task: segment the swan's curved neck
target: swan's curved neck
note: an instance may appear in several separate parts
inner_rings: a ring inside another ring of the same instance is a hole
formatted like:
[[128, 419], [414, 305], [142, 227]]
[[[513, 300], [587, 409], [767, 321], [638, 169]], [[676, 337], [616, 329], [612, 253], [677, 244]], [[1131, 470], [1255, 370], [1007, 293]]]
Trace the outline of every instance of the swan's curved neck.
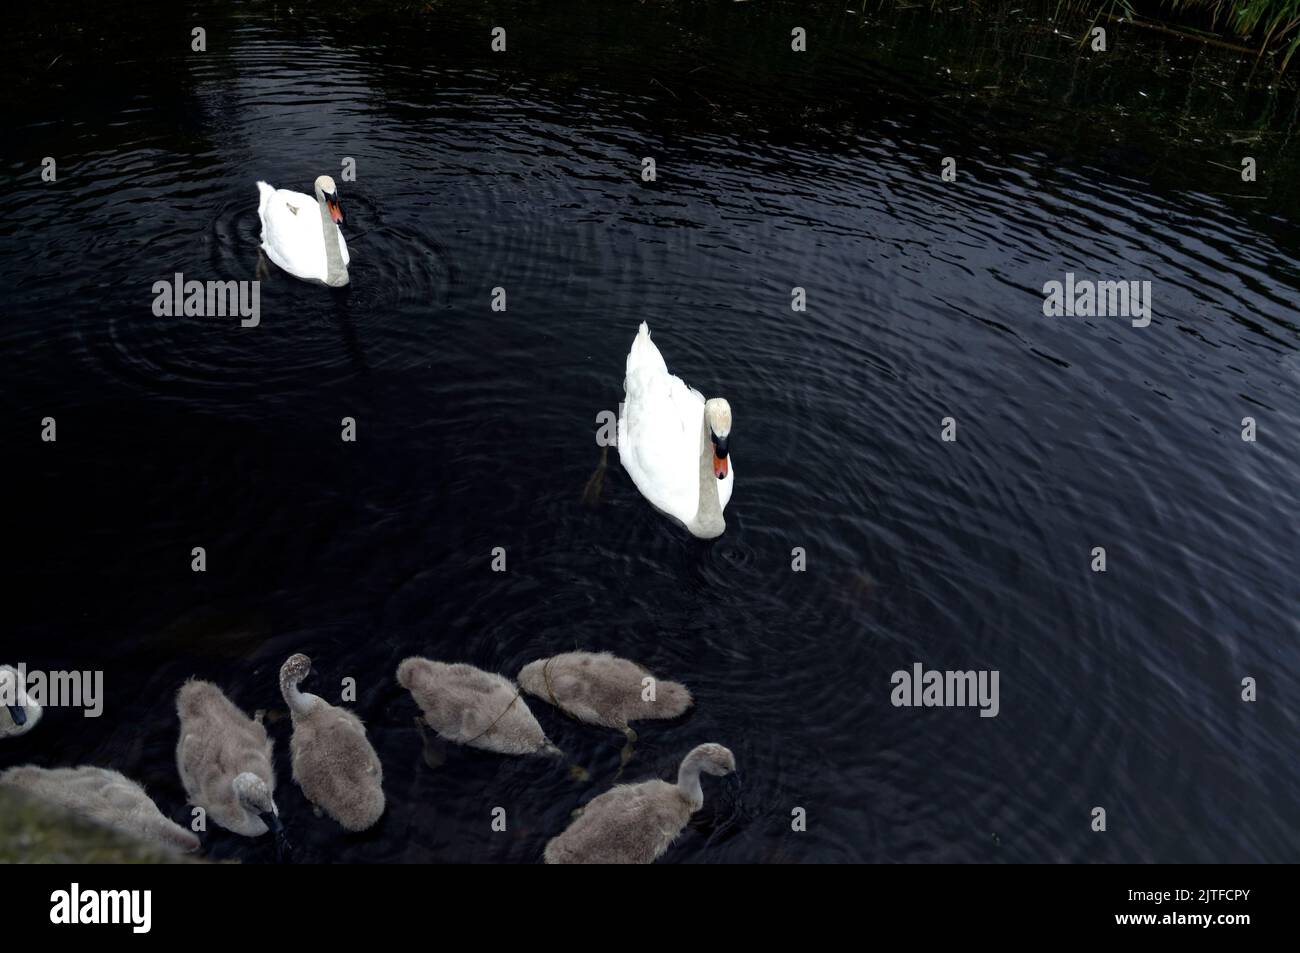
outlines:
[[682, 795], [691, 805], [693, 810], [699, 810], [703, 803], [703, 792], [700, 780], [700, 768], [698, 762], [688, 758], [680, 766], [677, 784], [678, 789]]
[[298, 686], [298, 682], [282, 676], [281, 683], [282, 694], [289, 708], [292, 715], [302, 715], [307, 713], [313, 708], [318, 696], [301, 692]]
[[702, 415], [699, 464], [699, 497], [697, 511], [692, 529], [696, 535], [711, 538], [721, 535], [725, 528], [718, 488], [718, 481], [713, 468], [713, 457], [714, 453], [707, 415]]
[[338, 228], [330, 214], [323, 196], [318, 194], [318, 204], [322, 222], [327, 268], [326, 284], [336, 285], [341, 283], [346, 274], [339, 245], [339, 235]]

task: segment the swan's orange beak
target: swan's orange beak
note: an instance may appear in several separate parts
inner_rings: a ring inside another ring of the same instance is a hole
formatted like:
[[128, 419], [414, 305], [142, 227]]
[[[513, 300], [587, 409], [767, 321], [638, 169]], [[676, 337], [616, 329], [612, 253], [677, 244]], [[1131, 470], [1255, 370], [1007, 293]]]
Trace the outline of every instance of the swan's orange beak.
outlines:
[[345, 219], [336, 195], [330, 195], [326, 197], [326, 205], [332, 220], [336, 225], [340, 225], [344, 223]]
[[727, 437], [719, 437], [710, 430], [710, 436], [714, 447], [713, 466], [715, 475], [720, 481], [728, 475], [728, 464], [729, 458]]

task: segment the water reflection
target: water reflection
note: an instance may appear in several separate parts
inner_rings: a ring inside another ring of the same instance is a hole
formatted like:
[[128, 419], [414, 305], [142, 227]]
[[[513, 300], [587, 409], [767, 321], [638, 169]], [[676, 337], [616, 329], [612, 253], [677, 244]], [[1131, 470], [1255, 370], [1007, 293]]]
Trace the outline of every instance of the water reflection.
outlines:
[[[1281, 704], [1244, 708], [1235, 686], [1249, 673], [1282, 685], [1295, 670], [1294, 483], [1283, 437], [1298, 425], [1294, 249], [1284, 221], [1052, 131], [1092, 115], [1069, 97], [1051, 128], [1018, 99], [972, 105], [937, 94], [914, 34], [864, 60], [853, 42], [792, 69], [762, 52], [787, 32], [772, 10], [692, 12], [669, 49], [624, 32], [649, 14], [596, 22], [573, 4], [520, 8], [516, 60], [492, 65], [476, 19], [449, 19], [439, 37], [385, 19], [343, 37], [263, 14], [212, 23], [225, 39], [167, 83], [137, 56], [66, 76], [66, 96], [22, 111], [3, 154], [12, 170], [48, 149], [67, 156], [58, 189], [18, 176], [0, 230], [6, 293], [4, 426], [18, 457], [14, 549], [23, 553], [9, 621], [42, 668], [103, 666], [109, 698], [132, 698], [137, 717], [85, 723], [58, 711], [0, 760], [110, 764], [141, 780], [173, 817], [182, 817], [171, 694], [189, 674], [213, 679], [247, 710], [279, 705], [274, 673], [293, 650], [358, 680], [360, 712], [385, 766], [390, 812], [374, 831], [349, 836], [314, 818], [281, 764], [281, 797], [300, 861], [535, 861], [575, 807], [613, 782], [622, 742], [543, 711], [544, 727], [582, 770], [454, 750], [434, 772], [393, 669], [415, 653], [514, 674], [530, 659], [569, 649], [610, 650], [682, 679], [698, 700], [684, 720], [644, 730], [624, 780], [669, 776], [695, 743], [718, 740], [737, 753], [743, 794], [716, 787], [667, 861], [1278, 860], [1296, 853], [1295, 717]], [[728, 396], [737, 412], [737, 486], [723, 539], [702, 545], [657, 515], [611, 458], [595, 507], [581, 501], [598, 459], [594, 417], [620, 400], [624, 355], [642, 318], [686, 381]], [[151, 283], [172, 273], [243, 280], [257, 274], [256, 178], [302, 188], [345, 156], [358, 160], [347, 194], [353, 284], [341, 294], [270, 273], [257, 330], [214, 319], [155, 320], [149, 312]], [[1152, 279], [1155, 317], [1145, 330], [1103, 318], [1044, 319], [1041, 286], [1067, 272]], [[892, 708], [890, 674], [914, 664], [1001, 671], [1001, 714]], [[272, 848], [212, 832], [211, 856], [270, 861]], [[1087, 836], [1093, 804], [1117, 804], [1125, 819], [1102, 839]], [[28, 430], [45, 413], [60, 418], [58, 446], [34, 448]], [[1237, 422], [1253, 411], [1265, 437], [1245, 446]], [[942, 155], [959, 155], [957, 188], [937, 176]], [[210, 572], [188, 572], [190, 546], [208, 547]], [[338, 440], [343, 416], [358, 420], [357, 444]], [[1087, 569], [1095, 545], [1110, 554], [1105, 575]], [[490, 831], [494, 805], [508, 806], [508, 832]], [[658, 182], [640, 181], [642, 156], [657, 157]], [[791, 287], [807, 288], [808, 312], [790, 311]], [[556, 38], [544, 52], [524, 41], [530, 30]], [[496, 546], [508, 551], [508, 572], [488, 568]], [[508, 311], [488, 307], [496, 286], [508, 289]], [[794, 808], [807, 809], [808, 831], [791, 832]], [[806, 550], [808, 572], [791, 571], [793, 548]], [[288, 725], [269, 719], [282, 757]]]

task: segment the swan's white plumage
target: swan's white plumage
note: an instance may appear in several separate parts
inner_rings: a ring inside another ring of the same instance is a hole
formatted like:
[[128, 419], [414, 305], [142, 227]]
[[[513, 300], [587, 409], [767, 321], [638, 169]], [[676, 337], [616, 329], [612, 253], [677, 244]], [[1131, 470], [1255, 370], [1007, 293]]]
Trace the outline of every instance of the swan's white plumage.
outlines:
[[[329, 280], [325, 243], [325, 232], [316, 198], [298, 192], [274, 188], [264, 181], [258, 181], [259, 199], [258, 213], [262, 224], [262, 249], [277, 266], [299, 278], [324, 282]], [[335, 229], [344, 268], [349, 264], [350, 259], [342, 230]]]
[[[652, 341], [647, 323], [642, 322], [627, 357], [624, 385], [625, 397], [618, 424], [618, 448], [620, 461], [641, 493], [657, 508], [690, 527], [699, 509], [700, 492], [699, 465], [705, 402], [703, 395], [669, 372], [660, 351]], [[731, 496], [734, 480], [734, 463], [724, 479], [717, 481], [718, 498], [724, 510]]]

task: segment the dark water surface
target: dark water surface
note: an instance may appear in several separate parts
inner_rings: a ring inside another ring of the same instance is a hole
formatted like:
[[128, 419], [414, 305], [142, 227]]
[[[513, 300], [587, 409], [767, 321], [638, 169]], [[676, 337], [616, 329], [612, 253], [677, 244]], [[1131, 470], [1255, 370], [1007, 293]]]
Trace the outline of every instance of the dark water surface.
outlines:
[[[12, 44], [69, 51], [57, 64], [12, 59], [1, 264], [8, 585], [0, 662], [106, 671], [106, 712], [98, 721], [57, 709], [30, 735], [0, 747], [0, 764], [107, 764], [141, 780], [172, 818], [187, 817], [175, 764], [174, 690], [191, 674], [216, 680], [246, 710], [268, 709], [279, 758], [279, 798], [301, 861], [535, 861], [575, 807], [613, 783], [623, 739], [533, 704], [543, 726], [591, 780], [547, 762], [460, 751], [431, 771], [394, 666], [413, 653], [514, 674], [530, 659], [575, 647], [621, 653], [692, 687], [697, 708], [675, 723], [646, 723], [626, 779], [669, 775], [692, 745], [717, 740], [736, 751], [741, 789], [706, 780], [706, 805], [665, 861], [1292, 861], [1299, 860], [1297, 490], [1300, 378], [1294, 209], [1200, 163], [1180, 171], [1158, 131], [1098, 143], [1082, 104], [1042, 119], [1030, 101], [939, 95], [922, 28], [910, 25], [912, 73], [854, 47], [862, 17], [822, 8], [808, 55], [789, 54], [789, 7], [667, 5], [606, 14], [566, 2], [341, 20], [265, 4], [151, 10]], [[598, 460], [595, 415], [619, 404], [624, 354], [644, 318], [674, 373], [733, 404], [736, 487], [721, 540], [696, 542], [646, 504], [612, 456], [595, 509], [580, 498]], [[197, 279], [254, 279], [258, 260], [257, 178], [305, 192], [322, 172], [341, 181], [353, 285], [337, 293], [273, 273], [261, 287], [261, 321], [154, 317], [152, 284], [178, 271]], [[316, 660], [309, 689], [332, 697], [347, 676], [385, 767], [389, 812], [374, 831], [351, 836], [313, 815], [290, 777], [277, 667], [295, 650]], [[1144, 329], [1117, 318], [1044, 318], [1041, 287], [1065, 275], [1153, 281], [1154, 320]], [[892, 707], [890, 675], [919, 661], [931, 668], [1000, 671], [1000, 714]], [[209, 856], [269, 861], [270, 846], [212, 830]], [[488, 52], [494, 24], [508, 28], [509, 54]], [[194, 25], [208, 29], [208, 53], [188, 51]], [[957, 157], [958, 183], [939, 180], [941, 157]], [[656, 157], [658, 182], [640, 182], [640, 157]], [[191, 547], [207, 547], [208, 572], [190, 572]], [[58, 443], [39, 442], [43, 416], [57, 418]], [[358, 420], [357, 444], [338, 439], [343, 416]], [[59, 160], [57, 184], [39, 180], [45, 155]], [[1108, 572], [1089, 571], [1092, 547], [1107, 548]], [[807, 288], [808, 312], [791, 312], [791, 287]], [[493, 287], [507, 288], [509, 311], [489, 310]], [[1259, 442], [1241, 440], [1242, 417], [1258, 419]], [[1259, 680], [1259, 702], [1239, 698], [1246, 676]], [[1108, 831], [1090, 830], [1092, 807], [1107, 809]], [[495, 806], [507, 808], [508, 832], [490, 831]], [[357, 181], [340, 180], [342, 156], [356, 158]], [[1251, 153], [1224, 138], [1224, 165]], [[790, 831], [793, 808], [807, 809], [807, 832]], [[791, 572], [792, 548], [807, 550], [807, 572]], [[489, 570], [496, 546], [507, 550], [507, 573]], [[939, 440], [946, 416], [957, 419], [957, 442]]]

